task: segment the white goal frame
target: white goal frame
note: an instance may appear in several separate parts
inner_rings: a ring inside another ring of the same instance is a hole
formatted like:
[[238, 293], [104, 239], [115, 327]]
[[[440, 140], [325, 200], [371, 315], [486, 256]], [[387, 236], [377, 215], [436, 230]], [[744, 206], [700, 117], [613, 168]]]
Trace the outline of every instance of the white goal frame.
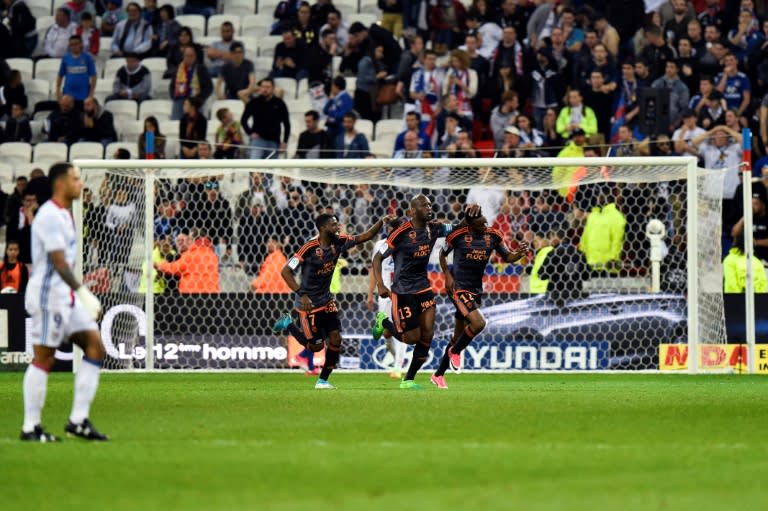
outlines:
[[[302, 179], [308, 179], [303, 171], [320, 167], [338, 169], [391, 169], [435, 167], [436, 160], [440, 162], [440, 167], [455, 168], [504, 167], [525, 168], [595, 166], [627, 167], [638, 166], [673, 166], [687, 169], [686, 195], [688, 204], [687, 227], [687, 261], [696, 261], [699, 247], [697, 234], [698, 224], [695, 201], [699, 194], [698, 187], [699, 171], [696, 158], [692, 156], [673, 157], [605, 157], [583, 158], [497, 158], [395, 159], [327, 159], [217, 160], [177, 159], [155, 160], [109, 160], [79, 159], [72, 162], [85, 174], [91, 169], [105, 170], [127, 168], [143, 168], [146, 211], [144, 226], [146, 239], [152, 239], [154, 226], [154, 183], [163, 169], [204, 169], [213, 171], [227, 169], [238, 169], [269, 172], [279, 175]], [[699, 304], [698, 269], [696, 264], [687, 264], [688, 286], [687, 317], [688, 321], [688, 374], [699, 374], [698, 359]], [[146, 370], [154, 370], [154, 341], [152, 328], [146, 328]], [[147, 292], [145, 298], [145, 309], [148, 325], [152, 324], [154, 313], [153, 293]], [[467, 183], [418, 183], [422, 188], [465, 188]], [[392, 184], [387, 172], [373, 173], [367, 182], [371, 184]], [[340, 174], [333, 179], [340, 184], [359, 184], [359, 176]], [[74, 220], [82, 226], [83, 214], [81, 201], [74, 201]], [[152, 243], [147, 243], [145, 247], [145, 261], [152, 261]], [[147, 272], [147, 289], [152, 289], [151, 272]], [[750, 363], [754, 352], [754, 338], [749, 345]], [[83, 263], [79, 260], [77, 267], [82, 276]], [[83, 249], [80, 245], [77, 256], [82, 259]], [[82, 246], [82, 237], [78, 241]]]

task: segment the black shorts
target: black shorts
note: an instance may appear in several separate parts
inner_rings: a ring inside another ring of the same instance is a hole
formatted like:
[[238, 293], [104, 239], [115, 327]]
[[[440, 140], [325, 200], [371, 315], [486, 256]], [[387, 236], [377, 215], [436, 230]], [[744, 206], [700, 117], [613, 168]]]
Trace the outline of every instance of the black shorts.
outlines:
[[457, 289], [449, 296], [456, 309], [455, 318], [458, 319], [464, 319], [473, 311], [478, 309], [481, 304], [481, 294], [459, 289]]
[[420, 326], [419, 320], [422, 313], [435, 306], [435, 297], [432, 289], [427, 289], [415, 294], [399, 294], [391, 293], [392, 307], [392, 319], [393, 323], [400, 333], [406, 332], [414, 329]]
[[334, 300], [321, 307], [316, 308], [309, 312], [306, 312], [300, 309], [295, 309], [298, 315], [298, 324], [308, 344], [321, 344], [332, 331], [340, 331], [341, 325], [338, 315], [338, 307]]

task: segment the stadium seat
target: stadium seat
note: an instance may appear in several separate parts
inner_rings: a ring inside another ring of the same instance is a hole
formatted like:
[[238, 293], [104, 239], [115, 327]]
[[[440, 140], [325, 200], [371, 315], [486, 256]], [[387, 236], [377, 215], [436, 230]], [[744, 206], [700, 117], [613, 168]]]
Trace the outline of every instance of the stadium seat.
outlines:
[[165, 155], [167, 159], [174, 159], [178, 157], [179, 151], [179, 144], [177, 140], [168, 138], [166, 140], [166, 151]]
[[286, 145], [286, 157], [290, 159], [294, 157], [297, 151], [298, 137], [292, 133]]
[[375, 140], [377, 141], [370, 142], [369, 146], [371, 153], [380, 158], [388, 158], [392, 156], [393, 150], [393, 144], [386, 140]]
[[36, 144], [43, 141], [44, 133], [43, 135], [44, 121], [40, 120], [33, 120], [29, 122], [32, 136], [31, 140], [31, 144]]
[[401, 119], [382, 119], [377, 122], [375, 126], [375, 138], [378, 139], [385, 135], [390, 134], [396, 135], [405, 129], [405, 122]]
[[37, 121], [44, 122], [52, 111], [53, 110], [42, 110], [35, 112], [33, 117], [33, 121]]
[[273, 60], [273, 57], [257, 57], [254, 61], [254, 66], [257, 80], [266, 77], [270, 73]]
[[350, 95], [354, 97], [354, 92], [356, 88], [356, 84], [357, 78], [355, 77], [345, 77], [346, 83], [346, 89]]
[[[358, 0], [335, 0], [333, 3], [334, 7], [342, 13], [343, 13], [343, 17], [348, 27], [352, 22], [348, 20], [350, 16], [359, 12], [358, 4]], [[366, 0], [375, 5], [378, 3], [373, 0]]]
[[104, 71], [103, 78], [110, 81], [114, 80], [117, 73], [126, 63], [126, 59], [122, 58], [116, 58], [114, 59], [110, 59], [106, 61]]
[[113, 80], [103, 79], [97, 80], [96, 85], [94, 92], [94, 97], [98, 100], [100, 105], [105, 106], [106, 98], [110, 96], [113, 92]]
[[197, 41], [206, 35], [206, 28], [205, 30], [206, 22], [204, 16], [196, 14], [185, 14], [174, 17], [181, 27], [189, 27], [193, 35], [193, 39]]
[[289, 118], [291, 127], [291, 133], [298, 135], [305, 130], [305, 123], [304, 116], [305, 112], [294, 112], [289, 114]]
[[242, 42], [247, 53], [252, 52], [257, 55], [259, 46], [259, 38], [253, 35], [247, 34], [236, 38], [241, 42]]
[[264, 14], [248, 14], [242, 17], [241, 35], [263, 34], [269, 33], [271, 26], [274, 22], [271, 12]]
[[169, 99], [152, 99], [150, 100], [145, 100], [139, 104], [138, 120], [144, 121], [148, 116], [155, 116], [159, 121], [169, 119], [171, 115], [173, 102]]
[[28, 81], [32, 80], [34, 73], [34, 63], [32, 59], [24, 58], [11, 58], [6, 60], [6, 62], [11, 69], [20, 71], [22, 79], [25, 85]]
[[[204, 36], [199, 38], [195, 37], [195, 42], [199, 44], [204, 48], [206, 48], [216, 41], [220, 40], [220, 37], [214, 36]], [[204, 58], [207, 64], [209, 63], [206, 55]]]
[[160, 132], [164, 135], [169, 139], [178, 140], [180, 133], [180, 122], [177, 120], [159, 120], [159, 126]]
[[27, 2], [29, 9], [31, 13], [35, 18], [49, 16], [51, 15], [51, 3], [46, 1], [41, 2], [38, 0], [37, 1], [33, 0], [34, 1]]
[[37, 163], [48, 162], [66, 161], [68, 154], [68, 147], [65, 143], [55, 142], [41, 142], [34, 147], [33, 152], [33, 162]]
[[342, 56], [333, 56], [332, 59], [332, 64], [333, 76], [335, 76], [339, 73], [340, 65], [342, 60]]
[[376, 15], [378, 18], [381, 14], [381, 11], [378, 6], [377, 2], [374, 2], [370, 0], [367, 1], [361, 0], [359, 8], [357, 12], [362, 13], [367, 13]]
[[308, 79], [305, 78], [297, 81], [297, 87], [296, 96], [298, 97], [302, 95], [306, 95], [308, 92]]
[[48, 81], [40, 79], [30, 79], [24, 81], [25, 90], [28, 97], [29, 107], [29, 111], [33, 111], [36, 104], [42, 101], [48, 101], [50, 98], [50, 84]]
[[170, 95], [169, 88], [171, 80], [158, 77], [153, 73], [152, 80], [152, 97], [155, 99], [169, 99]]
[[15, 183], [15, 178], [17, 174], [15, 165], [11, 162], [6, 162], [0, 161], [0, 190], [8, 194], [12, 193]]
[[224, 0], [223, 7], [223, 12], [229, 14], [233, 14], [241, 16], [247, 16], [255, 13], [255, 2], [252, 0]]
[[142, 120], [132, 122], [128, 121], [122, 122], [116, 127], [121, 141], [130, 142], [137, 142], [138, 144], [139, 136], [143, 133], [144, 121]]
[[258, 0], [257, 5], [257, 12], [260, 14], [268, 14], [272, 15], [274, 13], [275, 9], [279, 3], [279, 0]]
[[69, 152], [69, 160], [82, 159], [102, 159], [104, 156], [104, 148], [101, 143], [95, 142], [79, 142], [71, 145]]
[[123, 100], [116, 100], [108, 101], [105, 106], [106, 109], [116, 115], [121, 115], [129, 118], [135, 120], [137, 119], [138, 112], [137, 103], [133, 100], [125, 99]]
[[218, 126], [219, 122], [216, 116], [216, 111], [220, 108], [228, 108], [233, 114], [235, 119], [239, 120], [240, 119], [245, 108], [245, 104], [239, 100], [216, 100], [211, 107], [210, 119], [212, 120], [214, 124]]
[[97, 63], [100, 62], [102, 67], [106, 65], [106, 62], [110, 59], [112, 51], [111, 49], [112, 41], [112, 37], [101, 37], [100, 40], [99, 54], [96, 57]]
[[259, 38], [259, 56], [272, 57], [274, 56], [276, 45], [282, 42], [282, 36], [266, 36]]
[[290, 114], [303, 114], [308, 110], [312, 109], [312, 105], [307, 95], [301, 97], [293, 99], [284, 99], [288, 108]]
[[57, 58], [44, 58], [37, 61], [35, 67], [35, 78], [46, 80], [54, 84], [59, 71], [61, 59]]
[[357, 119], [355, 126], [356, 131], [364, 134], [367, 138], [369, 142], [373, 140], [374, 128], [373, 122], [367, 119]]
[[297, 81], [292, 78], [279, 77], [273, 79], [274, 85], [283, 89], [284, 93], [283, 100], [287, 103], [297, 97], [296, 90], [297, 92]]
[[53, 15], [46, 15], [48, 16], [42, 15], [44, 16], [36, 16], [36, 29], [45, 31], [52, 25], [55, 23], [55, 19]]
[[31, 56], [33, 59], [45, 57], [44, 44], [44, 37], [48, 27], [44, 28], [38, 25], [36, 30], [38, 37], [38, 42]]
[[216, 132], [220, 123], [216, 120], [214, 121], [209, 121], [207, 125], [206, 139], [209, 140], [212, 145], [215, 143]]
[[474, 145], [479, 157], [486, 158], [492, 158], [496, 150], [493, 140], [477, 140]]
[[105, 159], [112, 159], [117, 149], [122, 148], [127, 149], [130, 153], [132, 159], [138, 157], [138, 146], [137, 142], [114, 142], [107, 145], [105, 152]]
[[30, 144], [23, 142], [7, 142], [0, 145], [0, 156], [3, 161], [10, 161], [14, 163], [28, 163], [31, 161], [32, 153], [32, 147]]
[[240, 34], [241, 24], [241, 17], [235, 14], [224, 13], [226, 14], [218, 14], [210, 17], [207, 22], [207, 36], [213, 36], [220, 37], [220, 25], [228, 20], [234, 27], [235, 38], [237, 38], [237, 34]]
[[157, 72], [164, 73], [168, 66], [165, 58], [161, 57], [152, 57], [148, 58], [144, 58], [140, 63], [153, 73], [153, 79], [154, 77], [154, 73]]

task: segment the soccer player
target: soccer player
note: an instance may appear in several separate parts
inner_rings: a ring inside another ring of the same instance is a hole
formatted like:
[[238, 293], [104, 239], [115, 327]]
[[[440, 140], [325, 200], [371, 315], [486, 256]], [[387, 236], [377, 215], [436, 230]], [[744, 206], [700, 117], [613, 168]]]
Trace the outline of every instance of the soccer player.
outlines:
[[78, 168], [66, 163], [57, 163], [51, 167], [48, 175], [53, 197], [40, 207], [32, 224], [32, 271], [25, 297], [25, 307], [32, 320], [31, 334], [34, 357], [27, 369], [23, 381], [24, 419], [20, 440], [39, 442], [56, 442], [59, 438], [44, 430], [41, 424], [41, 415], [46, 395], [48, 375], [54, 364], [54, 354], [58, 346], [67, 339], [82, 348], [84, 357], [75, 377], [73, 407], [64, 431], [69, 435], [91, 440], [105, 441], [107, 436], [97, 431], [89, 419], [89, 409], [98, 387], [100, 371], [105, 352], [96, 322], [101, 313], [101, 303], [73, 274], [77, 248], [77, 233], [70, 209], [73, 201], [80, 196], [82, 185]]
[[[403, 389], [420, 390], [421, 386], [414, 382], [416, 373], [426, 361], [434, 334], [435, 312], [435, 299], [428, 278], [427, 267], [432, 249], [439, 238], [448, 236], [455, 228], [463, 227], [463, 223], [455, 225], [433, 221], [432, 202], [421, 193], [411, 200], [409, 211], [412, 217], [389, 235], [386, 244], [374, 257], [374, 268], [379, 296], [383, 298], [392, 297], [392, 320], [388, 319], [385, 313], [378, 312], [372, 334], [377, 340], [387, 328], [401, 342], [415, 345], [409, 367], [399, 386]], [[391, 289], [387, 288], [383, 280], [382, 261], [391, 255], [394, 261], [394, 279]], [[473, 217], [480, 214], [479, 205], [466, 206], [465, 212]]]
[[[383, 334], [388, 351], [392, 354], [394, 362], [389, 376], [393, 379], [400, 380], [402, 376], [401, 372], [405, 355], [406, 345], [394, 337], [388, 329], [384, 328], [382, 333], [378, 333], [378, 338]], [[391, 288], [394, 275], [394, 262], [391, 256], [386, 258], [382, 262], [382, 279], [386, 287]], [[375, 309], [373, 295], [376, 285], [375, 267], [372, 265], [369, 284], [367, 301], [368, 307], [372, 313]], [[378, 311], [384, 314], [391, 323], [391, 298], [378, 297]], [[386, 236], [375, 243], [373, 250], [374, 255], [385, 249], [386, 245]], [[402, 223], [401, 219], [397, 218], [388, 223], [389, 233], [397, 229]], [[372, 334], [376, 337], [375, 326]]]
[[[340, 234], [341, 227], [336, 217], [330, 214], [321, 214], [314, 220], [319, 235], [303, 245], [283, 268], [281, 275], [289, 287], [299, 295], [297, 309], [297, 322], [294, 322], [289, 313], [283, 314], [273, 326], [273, 330], [277, 333], [287, 331], [313, 352], [321, 351], [325, 342], [327, 348], [324, 365], [315, 386], [316, 389], [335, 389], [333, 385], [328, 382], [328, 378], [339, 361], [341, 344], [340, 323], [337, 306], [330, 291], [331, 279], [339, 257], [352, 247], [371, 240], [392, 217], [385, 216], [363, 233], [354, 237]], [[301, 285], [297, 282], [294, 274], [301, 266]]]
[[[445, 276], [445, 284], [446, 290], [456, 309], [454, 335], [441, 359], [437, 371], [431, 376], [431, 382], [440, 389], [448, 389], [444, 376], [449, 365], [457, 373], [461, 367], [461, 351], [485, 328], [486, 322], [480, 309], [482, 294], [482, 279], [490, 257], [494, 250], [508, 263], [512, 263], [523, 257], [529, 249], [526, 242], [519, 243], [517, 250], [511, 251], [504, 242], [504, 236], [500, 231], [488, 227], [487, 221], [483, 215], [470, 216], [466, 214], [467, 225], [452, 232], [446, 239], [446, 247], [440, 251], [440, 264]], [[452, 273], [448, 270], [447, 255], [454, 251]]]

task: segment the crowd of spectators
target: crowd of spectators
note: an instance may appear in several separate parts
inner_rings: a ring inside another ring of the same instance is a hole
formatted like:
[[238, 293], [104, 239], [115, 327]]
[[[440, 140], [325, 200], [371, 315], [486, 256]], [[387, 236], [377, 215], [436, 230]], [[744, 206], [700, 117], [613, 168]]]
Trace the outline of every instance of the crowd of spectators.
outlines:
[[[146, 133], [153, 133], [152, 158], [364, 158], [374, 156], [401, 158], [561, 156], [656, 156], [693, 154], [704, 167], [725, 169], [723, 196], [723, 251], [727, 250], [741, 216], [740, 190], [741, 128], [749, 127], [755, 135], [753, 160], [759, 174], [768, 143], [768, 25], [764, 3], [753, 0], [586, 1], [578, 0], [486, 0], [460, 1], [379, 0], [380, 21], [371, 25], [347, 21], [330, 0], [279, 2], [270, 33], [279, 36], [270, 73], [259, 76], [231, 22], [219, 26], [221, 39], [202, 45], [194, 41], [193, 31], [175, 21], [176, 11], [169, 5], [74, 0], [57, 9], [43, 40], [44, 56], [62, 58], [44, 131], [48, 141], [111, 143], [119, 138], [112, 113], [94, 98], [100, 37], [111, 36], [111, 56], [125, 58], [125, 64], [110, 79], [113, 93], [107, 99], [150, 100], [153, 76], [140, 60], [160, 56], [167, 60], [168, 96], [172, 102], [171, 119], [179, 120], [179, 133], [161, 133], [157, 117], [142, 118], [144, 130], [137, 140], [140, 158], [148, 155]], [[543, 193], [499, 193], [480, 188], [437, 193], [434, 200], [439, 216], [454, 218], [462, 201], [478, 197], [493, 224], [515, 239], [546, 245], [547, 239], [568, 237], [579, 245], [593, 271], [613, 273], [642, 270], [647, 264], [643, 235], [645, 222], [652, 217], [665, 217], [671, 235], [684, 236], [679, 187], [668, 183], [594, 188], [579, 185], [583, 170], [559, 165], [551, 170], [556, 189]], [[252, 188], [230, 203], [219, 194], [220, 179], [184, 180], [170, 193], [157, 196], [170, 205], [161, 220], [189, 224], [166, 232], [175, 235], [194, 226], [222, 257], [228, 245], [237, 245], [241, 266], [255, 276], [267, 248], [246, 247], [246, 240], [265, 235], [265, 216], [290, 219], [275, 239], [287, 254], [311, 231], [311, 217], [330, 205], [354, 231], [401, 199], [397, 186], [332, 188], [253, 174]], [[30, 141], [29, 117], [40, 106], [28, 104], [20, 72], [0, 64], [3, 141]], [[14, 42], [3, 49], [7, 56], [31, 57], [38, 42], [24, 0], [5, 0], [9, 28], [1, 27]], [[377, 154], [366, 134], [355, 128], [360, 118], [375, 123], [395, 115], [404, 121], [385, 154]], [[275, 86], [276, 79], [308, 80], [307, 94], [315, 108], [305, 112], [303, 132], [291, 124], [293, 93]], [[188, 0], [179, 12], [209, 16], [216, 11], [215, 1]], [[126, 216], [123, 193], [112, 193], [107, 202], [115, 222]], [[241, 100], [242, 116], [225, 107], [207, 114], [213, 99]], [[215, 138], [208, 141], [208, 122], [216, 123]], [[299, 142], [288, 154], [292, 131]], [[216, 223], [202, 226], [198, 218], [214, 218]], [[170, 140], [180, 153], [169, 154]], [[117, 243], [130, 242], [115, 232]]]

